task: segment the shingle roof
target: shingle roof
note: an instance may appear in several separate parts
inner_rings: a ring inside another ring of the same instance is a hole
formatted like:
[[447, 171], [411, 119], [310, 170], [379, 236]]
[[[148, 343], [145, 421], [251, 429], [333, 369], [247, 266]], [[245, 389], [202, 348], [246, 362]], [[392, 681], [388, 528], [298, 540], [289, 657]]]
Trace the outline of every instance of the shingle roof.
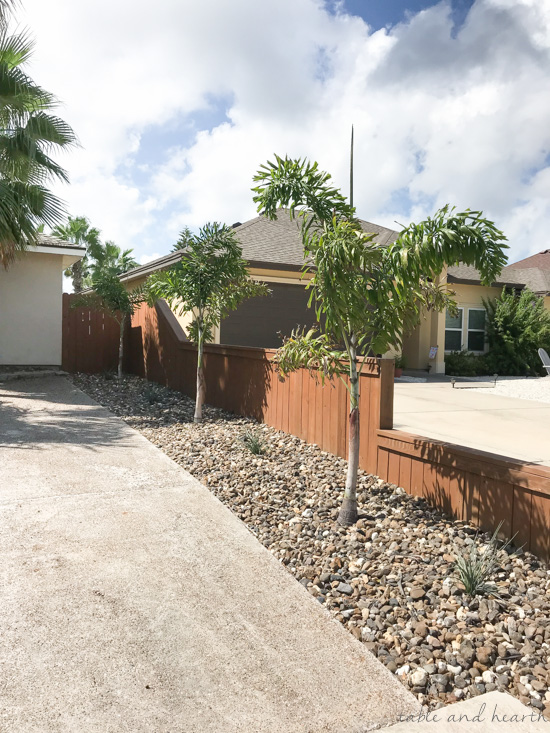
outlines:
[[[493, 285], [500, 286], [507, 285], [517, 287], [527, 287], [536, 293], [543, 293], [550, 292], [550, 271], [544, 271], [538, 268], [532, 268], [518, 269], [515, 265], [511, 265], [504, 268], [496, 279]], [[449, 283], [466, 283], [479, 284], [481, 280], [480, 272], [473, 267], [461, 264], [447, 268], [447, 278]]]
[[66, 241], [52, 235], [39, 234], [37, 238], [37, 245], [43, 247], [62, 248], [76, 250], [83, 250], [86, 248], [82, 245], [72, 242]]
[[516, 276], [520, 277], [525, 286], [534, 292], [539, 294], [546, 293], [550, 293], [550, 270], [547, 270], [535, 267], [531, 268], [518, 269], [514, 264], [504, 270], [513, 270]]
[[544, 270], [550, 270], [550, 249], [547, 249], [510, 265], [515, 269], [536, 268]]
[[[449, 267], [448, 266], [447, 275], [448, 282], [468, 282], [480, 284], [481, 280], [481, 276], [478, 270], [472, 266], [461, 264]], [[494, 285], [524, 285], [522, 279], [516, 279], [520, 273], [514, 273], [509, 267], [505, 267], [500, 274], [495, 280]]]
[[[234, 230], [243, 250], [243, 256], [248, 262], [294, 269], [301, 268], [304, 262], [299, 220], [290, 218], [287, 210], [281, 209], [277, 218], [273, 220], [260, 216], [235, 226]], [[169, 254], [125, 273], [120, 279], [126, 281], [147, 275], [157, 270], [166, 269], [180, 260], [184, 252], [178, 251]], [[377, 234], [373, 240], [382, 246], [387, 246], [397, 238], [399, 232], [359, 219], [364, 232]]]
[[[276, 220], [272, 220], [259, 216], [236, 227], [235, 231], [243, 250], [243, 256], [246, 260], [265, 263], [292, 265], [299, 267], [303, 266], [303, 247], [298, 218], [291, 219], [287, 210], [280, 209]], [[387, 246], [397, 238], [398, 232], [360, 219], [362, 228], [365, 232], [377, 234], [373, 240], [382, 246]]]

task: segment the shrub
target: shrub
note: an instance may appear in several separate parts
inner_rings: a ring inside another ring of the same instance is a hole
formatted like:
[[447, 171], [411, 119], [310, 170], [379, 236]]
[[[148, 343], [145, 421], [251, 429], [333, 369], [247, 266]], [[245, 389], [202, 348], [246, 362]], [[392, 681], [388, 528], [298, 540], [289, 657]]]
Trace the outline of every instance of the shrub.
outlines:
[[445, 374], [452, 376], [479, 376], [492, 373], [487, 362], [487, 355], [477, 355], [464, 350], [457, 352], [452, 352], [445, 356]]
[[523, 290], [519, 296], [512, 291], [504, 289], [499, 298], [483, 301], [487, 314], [486, 333], [490, 349], [489, 354], [485, 357], [489, 371], [501, 374], [522, 376], [528, 374], [544, 375], [538, 351], [541, 347], [548, 351], [550, 350], [550, 313], [545, 309], [543, 300], [528, 289]]

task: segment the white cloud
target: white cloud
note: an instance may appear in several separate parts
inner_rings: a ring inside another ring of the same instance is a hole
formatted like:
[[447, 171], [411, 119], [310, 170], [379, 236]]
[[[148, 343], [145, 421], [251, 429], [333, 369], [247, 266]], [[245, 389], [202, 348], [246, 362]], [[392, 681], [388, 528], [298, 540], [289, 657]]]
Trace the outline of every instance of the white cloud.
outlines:
[[[350, 123], [356, 127], [356, 202], [361, 216], [385, 224], [421, 217], [445, 202], [482, 209], [508, 234], [514, 258], [543, 248], [550, 225], [550, 208], [547, 203], [550, 137], [550, 0], [476, 0], [464, 26], [453, 38], [449, 3], [442, 2], [390, 30], [373, 31], [360, 18], [329, 14], [320, 0], [241, 0], [200, 3], [160, 0], [155, 5], [138, 0], [131, 5], [103, 0], [25, 0], [26, 21], [38, 38], [32, 70], [35, 79], [64, 99], [63, 114], [76, 128], [84, 148], [65, 159], [73, 184], [62, 191], [74, 214], [85, 214], [110, 238], [144, 258], [167, 252], [183, 225], [197, 227], [208, 220], [241, 221], [255, 214], [250, 191], [254, 170], [274, 153], [313, 157], [334, 174], [336, 182], [346, 190]], [[163, 148], [161, 126], [204, 112], [214, 99], [229, 100], [224, 122]], [[143, 160], [145, 134], [148, 142], [147, 161]]]
[[141, 255], [138, 259], [140, 265], [144, 265], [149, 263], [150, 262], [163, 256], [163, 254], [158, 252], [155, 252], [150, 255]]

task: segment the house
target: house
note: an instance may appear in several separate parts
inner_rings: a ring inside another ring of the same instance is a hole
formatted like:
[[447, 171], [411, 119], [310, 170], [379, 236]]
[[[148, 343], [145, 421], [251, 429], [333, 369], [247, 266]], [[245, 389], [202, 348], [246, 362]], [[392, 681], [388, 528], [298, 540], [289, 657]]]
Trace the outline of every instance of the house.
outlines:
[[[315, 322], [315, 312], [307, 307], [309, 294], [305, 287], [307, 280], [302, 274], [303, 250], [299, 221], [290, 219], [287, 211], [281, 210], [277, 219], [271, 220], [261, 216], [233, 225], [252, 278], [268, 283], [272, 292], [270, 296], [250, 299], [224, 319], [215, 334], [214, 343], [268, 348], [281, 346], [281, 335], [288, 335], [297, 326], [312, 326]], [[425, 314], [419, 326], [403, 338], [403, 353], [408, 369], [426, 369], [429, 365], [432, 373], [445, 373], [445, 353], [463, 349], [479, 353], [485, 352], [485, 314], [483, 299], [498, 297], [505, 286], [518, 290], [528, 287], [545, 299], [550, 310], [550, 250], [505, 268], [491, 287], [482, 286], [479, 273], [472, 267], [461, 265], [450, 267], [441, 274], [441, 281], [455, 292], [459, 310], [456, 319], [445, 313], [430, 312]], [[121, 280], [131, 287], [141, 284], [152, 272], [168, 268], [180, 260], [184, 253], [177, 251], [121, 275]], [[363, 231], [375, 234], [374, 242], [386, 247], [397, 239], [398, 232], [361, 219]], [[183, 328], [189, 323], [189, 313], [177, 317]]]
[[21, 253], [7, 270], [0, 270], [0, 365], [37, 365], [60, 366], [62, 359], [62, 298], [64, 270], [83, 257], [85, 253], [84, 248], [48, 235], [39, 235], [38, 244]]
[[[274, 221], [260, 215], [244, 223], [237, 223], [233, 226], [249, 268], [251, 278], [268, 284], [271, 291], [269, 296], [248, 299], [222, 321], [215, 334], [214, 343], [269, 348], [275, 348], [281, 345], [281, 335], [290, 335], [291, 331], [298, 326], [312, 327], [316, 320], [314, 310], [307, 307], [309, 293], [305, 287], [307, 280], [302, 277], [303, 257], [303, 247], [299, 221], [291, 219], [284, 209]], [[161, 269], [166, 269], [178, 262], [184, 254], [179, 250], [121, 275], [121, 281], [132, 287], [138, 286], [152, 273]], [[364, 231], [377, 234], [374, 241], [383, 246], [395, 241], [397, 232], [366, 221], [360, 220]], [[183, 328], [187, 325], [190, 316], [186, 314], [177, 317]]]

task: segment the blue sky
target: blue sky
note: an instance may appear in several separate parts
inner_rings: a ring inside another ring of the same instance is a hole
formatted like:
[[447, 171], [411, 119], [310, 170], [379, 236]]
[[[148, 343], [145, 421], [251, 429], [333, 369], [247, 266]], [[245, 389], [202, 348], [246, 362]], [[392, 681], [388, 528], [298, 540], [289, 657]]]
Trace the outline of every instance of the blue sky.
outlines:
[[242, 222], [256, 214], [250, 190], [254, 171], [273, 154], [315, 158], [347, 193], [349, 132], [352, 122], [356, 130], [355, 200], [361, 217], [388, 226], [417, 221], [446, 203], [483, 210], [509, 237], [512, 260], [548, 247], [550, 220], [550, 0], [442, 0], [438, 2], [375, 0], [232, 0], [211, 0], [199, 4], [190, 0], [133, 0], [133, 13], [111, 0], [26, 0], [17, 17], [36, 37], [36, 51], [30, 69], [34, 78], [62, 99], [60, 114], [74, 126], [83, 146], [64, 159], [72, 185], [58, 189], [73, 215], [85, 215], [110, 238], [144, 261], [167, 253], [185, 225], [195, 229], [208, 221]]
[[[359, 16], [375, 29], [391, 26], [404, 21], [408, 17], [437, 4], [435, 1], [417, 0], [344, 0], [344, 8], [351, 14]], [[456, 25], [460, 27], [474, 0], [453, 0], [452, 5], [453, 19]]]

